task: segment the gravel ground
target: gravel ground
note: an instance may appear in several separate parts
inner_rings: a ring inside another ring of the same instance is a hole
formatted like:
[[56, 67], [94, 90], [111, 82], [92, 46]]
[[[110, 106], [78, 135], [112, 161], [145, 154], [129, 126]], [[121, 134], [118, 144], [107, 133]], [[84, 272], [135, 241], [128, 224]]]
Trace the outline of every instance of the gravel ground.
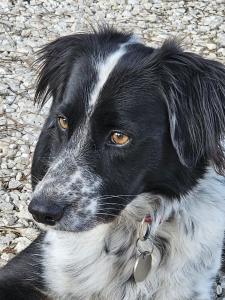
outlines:
[[[30, 183], [30, 164], [36, 141], [48, 109], [46, 106], [41, 112], [33, 104], [36, 71], [32, 65], [36, 56], [35, 52], [44, 44], [60, 36], [89, 29], [94, 25], [108, 23], [118, 28], [133, 31], [153, 46], [158, 46], [166, 37], [177, 36], [183, 39], [187, 49], [225, 63], [225, 0], [177, 1], [161, 0], [108, 0], [96, 1], [82, 0], [35, 0], [0, 0], [0, 50], [1, 54], [0, 65], [0, 162], [1, 166], [0, 171], [0, 267], [25, 247], [36, 237], [39, 231], [27, 211], [27, 205], [30, 199], [31, 188]], [[221, 292], [221, 285], [217, 289], [219, 295], [217, 299], [225, 299]], [[222, 278], [222, 288], [225, 287], [225, 278]]]

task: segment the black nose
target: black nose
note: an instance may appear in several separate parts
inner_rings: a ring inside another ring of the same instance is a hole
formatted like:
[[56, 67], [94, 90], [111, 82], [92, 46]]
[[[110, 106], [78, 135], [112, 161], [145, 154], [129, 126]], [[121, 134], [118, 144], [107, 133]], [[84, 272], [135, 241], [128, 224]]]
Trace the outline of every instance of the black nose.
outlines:
[[58, 221], [62, 218], [63, 214], [63, 208], [53, 203], [49, 203], [46, 201], [42, 203], [43, 202], [36, 200], [38, 199], [33, 199], [30, 203], [28, 207], [29, 212], [33, 215], [33, 217], [36, 221], [44, 224], [53, 226]]

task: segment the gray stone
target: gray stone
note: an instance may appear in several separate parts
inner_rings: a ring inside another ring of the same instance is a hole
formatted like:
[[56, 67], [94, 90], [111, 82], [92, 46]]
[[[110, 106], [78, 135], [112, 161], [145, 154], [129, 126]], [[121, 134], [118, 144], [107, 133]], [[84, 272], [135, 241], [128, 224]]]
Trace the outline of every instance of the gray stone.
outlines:
[[4, 253], [1, 255], [1, 259], [5, 260], [6, 262], [12, 259], [15, 255], [11, 253]]
[[205, 25], [210, 27], [211, 28], [215, 28], [222, 24], [224, 21], [224, 17], [220, 16], [210, 15], [212, 16], [208, 16], [203, 19], [203, 21]]
[[28, 238], [24, 237], [18, 237], [20, 238], [16, 238], [14, 241], [16, 244], [15, 248], [17, 252], [20, 252], [28, 246], [31, 242]]
[[217, 45], [212, 43], [207, 43], [206, 46], [209, 50], [214, 50], [218, 47], [215, 46]]
[[8, 187], [10, 189], [16, 189], [22, 187], [22, 183], [19, 181], [15, 179], [11, 179], [9, 182]]
[[14, 207], [14, 205], [11, 205], [13, 204], [6, 202], [2, 202], [1, 200], [0, 205], [0, 211], [7, 212], [7, 211], [12, 212], [12, 211]]
[[221, 46], [225, 47], [225, 32], [221, 32], [223, 33], [219, 33], [218, 36], [218, 42], [220, 45]]

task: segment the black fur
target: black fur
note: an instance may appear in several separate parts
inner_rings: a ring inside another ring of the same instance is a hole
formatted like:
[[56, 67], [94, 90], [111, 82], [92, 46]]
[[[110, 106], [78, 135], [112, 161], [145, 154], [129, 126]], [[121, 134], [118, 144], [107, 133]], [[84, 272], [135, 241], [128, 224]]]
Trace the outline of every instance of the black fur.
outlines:
[[41, 258], [42, 250], [41, 250], [43, 239], [43, 234], [41, 234], [31, 245], [24, 250], [17, 256], [8, 263], [0, 272], [0, 299], [3, 300], [43, 300], [47, 299], [45, 295], [40, 292], [45, 289], [44, 284], [42, 277], [43, 271], [43, 267], [41, 263]]
[[[79, 159], [79, 164], [88, 168], [103, 180], [101, 195], [134, 195], [133, 197], [113, 198], [113, 202], [118, 206], [108, 208], [109, 198], [100, 200], [105, 213], [104, 221], [109, 222], [137, 195], [145, 192], [161, 194], [171, 200], [191, 191], [198, 181], [205, 173], [207, 166], [213, 164], [219, 173], [224, 173], [225, 163], [222, 142], [225, 130], [225, 67], [217, 62], [205, 59], [193, 53], [184, 52], [174, 41], [166, 41], [160, 49], [150, 48], [138, 43], [129, 45], [127, 52], [113, 70], [100, 94], [94, 113], [90, 120], [89, 137]], [[32, 169], [32, 184], [34, 190], [38, 181], [42, 180], [50, 164], [62, 156], [64, 167], [63, 171], [59, 168], [56, 175], [52, 173], [56, 186], [59, 179], [64, 181], [76, 171], [78, 163], [63, 157], [65, 149], [71, 153], [76, 147], [77, 129], [85, 119], [88, 103], [88, 97], [97, 80], [97, 73], [91, 62], [100, 56], [104, 58], [118, 48], [118, 44], [126, 43], [132, 36], [112, 30], [104, 30], [91, 34], [78, 34], [60, 38], [43, 48], [40, 53], [40, 70], [35, 100], [43, 106], [51, 95], [53, 99], [49, 115], [43, 127], [34, 155]], [[41, 252], [39, 247], [42, 243], [42, 236], [0, 271], [0, 300], [25, 299], [45, 299], [39, 290], [47, 290], [42, 279]], [[131, 143], [127, 146], [118, 148], [109, 141], [110, 132], [116, 129], [125, 132], [132, 138]], [[64, 115], [69, 121], [69, 130], [65, 133], [57, 126], [57, 115]], [[57, 205], [61, 205], [66, 219], [68, 212], [65, 207], [63, 191], [59, 191], [54, 200]], [[53, 198], [47, 198], [45, 191], [41, 191], [46, 202], [52, 202]], [[71, 231], [63, 222], [58, 229]], [[79, 193], [79, 182], [70, 191]], [[163, 254], [165, 241], [160, 241]], [[84, 230], [85, 225], [81, 225], [80, 230]], [[38, 199], [32, 201], [44, 201]], [[102, 218], [96, 221], [101, 222]]]

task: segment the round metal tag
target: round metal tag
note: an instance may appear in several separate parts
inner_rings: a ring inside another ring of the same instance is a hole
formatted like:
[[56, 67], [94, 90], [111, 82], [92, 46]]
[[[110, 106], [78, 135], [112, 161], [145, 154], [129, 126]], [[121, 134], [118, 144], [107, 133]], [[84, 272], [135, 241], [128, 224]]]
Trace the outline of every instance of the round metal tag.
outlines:
[[136, 282], [141, 282], [145, 280], [148, 275], [152, 265], [152, 258], [150, 252], [144, 252], [146, 253], [142, 253], [137, 259], [135, 263], [133, 275]]

